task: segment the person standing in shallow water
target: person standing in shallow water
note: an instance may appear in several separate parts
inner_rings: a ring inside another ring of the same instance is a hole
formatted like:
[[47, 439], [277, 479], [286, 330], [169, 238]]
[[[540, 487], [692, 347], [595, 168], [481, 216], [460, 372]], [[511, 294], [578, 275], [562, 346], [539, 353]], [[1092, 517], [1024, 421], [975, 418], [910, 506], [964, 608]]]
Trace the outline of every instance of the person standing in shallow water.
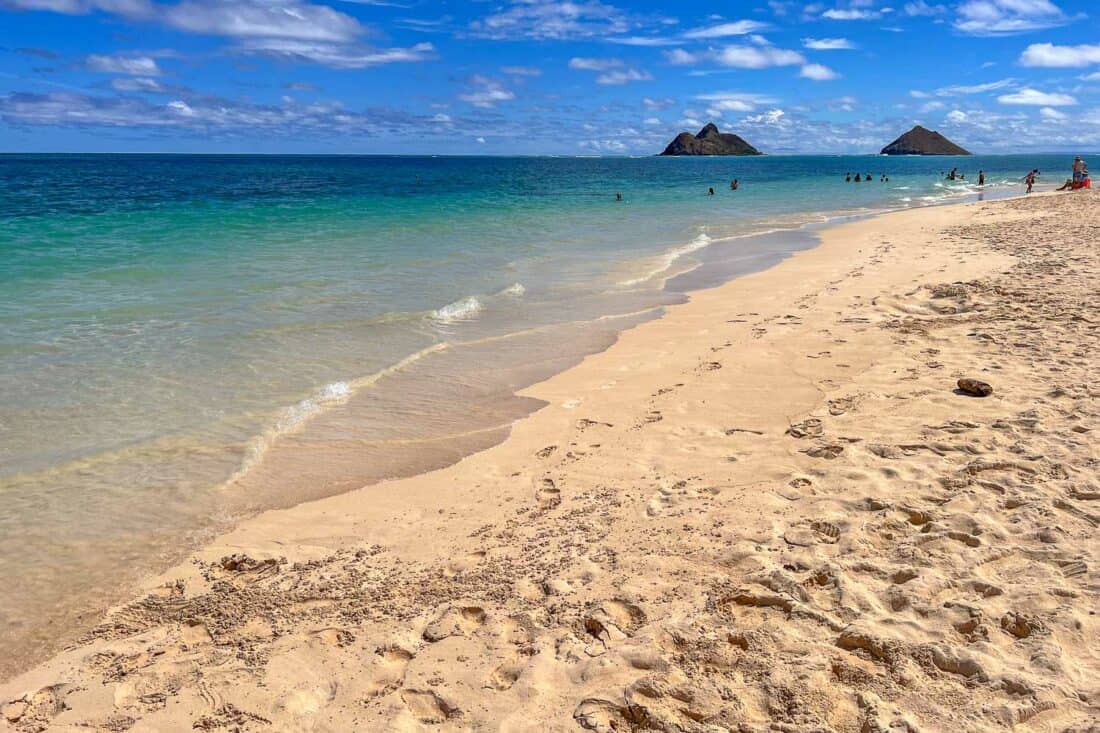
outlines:
[[862, 182], [862, 178], [860, 173], [857, 172], [857, 173], [854, 180], [856, 182]]
[[849, 171], [846, 175], [846, 177], [845, 181], [850, 183], [852, 181], [852, 177], [850, 172]]
[[731, 190], [736, 191], [739, 189], [739, 179], [735, 179], [731, 182], [730, 186]]
[[708, 190], [708, 195], [712, 196], [715, 195], [715, 192], [713, 187], [709, 187]]
[[980, 170], [978, 177], [978, 186], [985, 186], [985, 181], [984, 170]]

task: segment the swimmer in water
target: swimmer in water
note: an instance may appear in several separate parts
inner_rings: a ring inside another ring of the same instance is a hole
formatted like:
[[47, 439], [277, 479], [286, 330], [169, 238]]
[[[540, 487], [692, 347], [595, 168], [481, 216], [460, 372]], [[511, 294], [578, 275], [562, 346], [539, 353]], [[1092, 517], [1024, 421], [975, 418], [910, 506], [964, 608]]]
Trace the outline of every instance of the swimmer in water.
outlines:
[[735, 179], [731, 182], [730, 186], [731, 190], [735, 191], [739, 189], [739, 179]]
[[616, 196], [616, 201], [620, 201], [619, 202], [623, 201], [623, 197], [621, 193], [617, 192], [615, 196]]
[[715, 193], [713, 186], [708, 189], [708, 195], [712, 196], [716, 194]]

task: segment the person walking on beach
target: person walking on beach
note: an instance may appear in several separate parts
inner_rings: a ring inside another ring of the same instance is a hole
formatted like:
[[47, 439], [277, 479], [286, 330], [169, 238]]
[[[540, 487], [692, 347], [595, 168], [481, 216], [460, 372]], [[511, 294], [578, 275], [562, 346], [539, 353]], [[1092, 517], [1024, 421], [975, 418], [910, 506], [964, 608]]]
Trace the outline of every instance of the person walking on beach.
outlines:
[[1025, 178], [1025, 182], [1027, 186], [1026, 193], [1028, 194], [1032, 193], [1034, 185], [1039, 174], [1038, 169], [1034, 169], [1029, 172]]

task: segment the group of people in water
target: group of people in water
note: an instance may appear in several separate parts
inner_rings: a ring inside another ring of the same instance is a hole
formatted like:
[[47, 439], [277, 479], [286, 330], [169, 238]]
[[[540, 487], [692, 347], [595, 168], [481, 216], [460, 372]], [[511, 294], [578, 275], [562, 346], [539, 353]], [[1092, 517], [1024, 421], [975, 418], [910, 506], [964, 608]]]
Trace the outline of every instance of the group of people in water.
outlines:
[[[1072, 177], [1057, 191], [1075, 190], [1091, 186], [1087, 163], [1078, 155], [1074, 160], [1072, 168]], [[1039, 169], [1033, 169], [1022, 179], [1027, 187], [1026, 193], [1031, 193], [1040, 175]], [[966, 181], [966, 175], [962, 173], [956, 167], [947, 172], [941, 171], [941, 175], [947, 181]], [[854, 177], [849, 171], [845, 178], [845, 182], [873, 182], [874, 176], [870, 173], [864, 174], [857, 172]], [[986, 182], [984, 170], [979, 170], [977, 180], [977, 186], [984, 186]], [[741, 185], [739, 179], [734, 178], [730, 184], [730, 191], [738, 191]], [[879, 182], [888, 183], [891, 179], [884, 173], [879, 173]], [[709, 187], [707, 195], [711, 196], [715, 195], [715, 187]], [[616, 201], [623, 201], [622, 193], [615, 193]]]
[[[853, 180], [852, 174], [849, 171], [846, 175], [845, 182], [871, 182], [875, 179], [872, 174], [868, 172], [865, 177], [861, 173], [857, 172]], [[886, 183], [891, 179], [885, 174], [880, 172], [879, 182]]]
[[[740, 187], [740, 183], [739, 179], [733, 179], [730, 184], [730, 191], [738, 191]], [[708, 195], [712, 196], [715, 195], [715, 189], [712, 187], [708, 187]]]

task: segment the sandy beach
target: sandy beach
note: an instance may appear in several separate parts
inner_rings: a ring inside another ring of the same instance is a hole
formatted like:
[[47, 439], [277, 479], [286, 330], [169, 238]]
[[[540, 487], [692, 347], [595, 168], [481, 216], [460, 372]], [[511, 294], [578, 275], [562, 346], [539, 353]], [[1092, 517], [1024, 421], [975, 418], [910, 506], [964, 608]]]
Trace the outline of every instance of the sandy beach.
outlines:
[[[546, 406], [517, 423], [506, 441], [445, 469], [257, 516], [147, 584], [141, 597], [114, 610], [79, 644], [0, 686], [0, 723], [12, 731], [677, 731], [1048, 731], [1100, 731], [1100, 455], [1097, 368], [1100, 198], [1088, 192], [902, 211], [826, 229], [821, 244], [766, 271], [700, 292], [571, 369], [523, 392]], [[955, 389], [960, 377], [985, 381], [994, 391], [980, 398]]]

